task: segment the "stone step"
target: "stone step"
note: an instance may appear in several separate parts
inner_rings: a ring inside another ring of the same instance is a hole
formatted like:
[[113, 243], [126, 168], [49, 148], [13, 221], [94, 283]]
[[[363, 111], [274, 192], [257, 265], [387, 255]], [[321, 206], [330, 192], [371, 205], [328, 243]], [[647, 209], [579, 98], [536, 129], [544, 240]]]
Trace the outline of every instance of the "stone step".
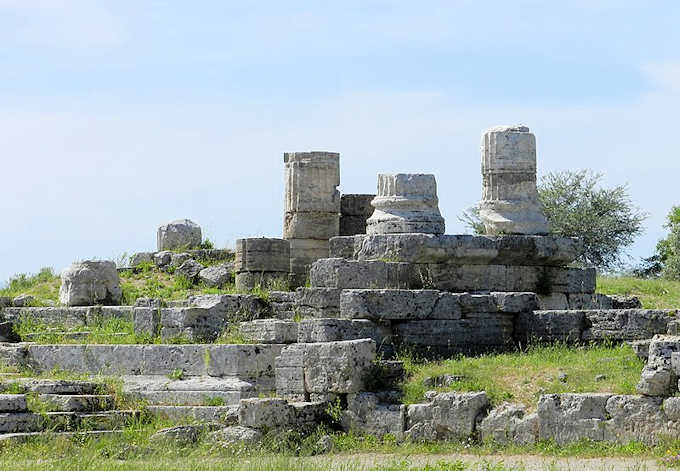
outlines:
[[94, 412], [111, 410], [114, 405], [114, 398], [110, 395], [70, 395], [48, 394], [41, 394], [39, 397], [40, 401], [44, 402], [50, 411], [73, 412]]
[[178, 405], [197, 406], [208, 405], [218, 400], [224, 405], [234, 405], [238, 404], [240, 400], [246, 398], [257, 397], [258, 394], [253, 391], [249, 393], [236, 391], [203, 391], [138, 391], [129, 393], [132, 398], [144, 401], [152, 405]]
[[[122, 431], [112, 430], [99, 430], [97, 431], [75, 432], [58, 432], [49, 435], [52, 437], [59, 437], [70, 438], [74, 437], [93, 438], [101, 438], [115, 435], [119, 435], [123, 433]], [[33, 438], [46, 435], [43, 432], [26, 432], [22, 433], [0, 433], [0, 442], [4, 442], [23, 443]]]
[[51, 431], [56, 432], [72, 431], [78, 429], [101, 430], [109, 430], [124, 426], [128, 424], [139, 416], [139, 411], [126, 410], [124, 411], [113, 411], [94, 413], [60, 412], [49, 412], [42, 414], [28, 412], [12, 413], [0, 413], [0, 433], [27, 433]]
[[104, 386], [100, 383], [89, 381], [67, 380], [35, 379], [33, 378], [19, 378], [9, 381], [0, 381], [0, 391], [6, 391], [10, 389], [18, 389], [24, 392], [32, 392], [40, 394], [46, 394], [69, 395], [73, 394], [80, 395], [88, 395], [95, 394]]
[[172, 420], [190, 419], [205, 422], [218, 422], [227, 425], [236, 425], [238, 422], [238, 406], [234, 405], [230, 406], [175, 406], [153, 405], [147, 407], [147, 411], [155, 415]]
[[[62, 338], [65, 340], [80, 341], [86, 339], [92, 335], [92, 331], [47, 331], [43, 332], [36, 332], [23, 335], [22, 340], [30, 342], [36, 341], [47, 336], [57, 336]], [[114, 337], [124, 337], [130, 334], [123, 332], [107, 334], [107, 336]]]
[[181, 379], [172, 379], [162, 376], [156, 375], [152, 376], [127, 376], [123, 377], [125, 392], [135, 399], [147, 401], [151, 405], [174, 405], [203, 406], [213, 404], [220, 401], [224, 403], [218, 405], [236, 405], [243, 398], [255, 397], [261, 393], [271, 392], [275, 386], [271, 378], [255, 382], [244, 381], [237, 377], [224, 377], [220, 378], [205, 376], [188, 377]]
[[[219, 344], [147, 345], [130, 344], [110, 345], [89, 344], [85, 345], [62, 344], [58, 345], [32, 345], [24, 345], [24, 360], [18, 358], [14, 361], [23, 362], [35, 371], [50, 371], [56, 368], [77, 373], [112, 375], [169, 375], [180, 369], [185, 376], [198, 376], [205, 375], [217, 377], [234, 376], [253, 378], [274, 377], [274, 360], [279, 354], [283, 346], [274, 344], [223, 345]], [[0, 350], [0, 360], [4, 356]]]
[[518, 317], [515, 324], [515, 337], [520, 340], [534, 339], [548, 341], [588, 341], [609, 339], [615, 341], [628, 341], [649, 339], [658, 334], [666, 334], [678, 317], [678, 310], [613, 309], [598, 309], [596, 310], [550, 310], [521, 313]]

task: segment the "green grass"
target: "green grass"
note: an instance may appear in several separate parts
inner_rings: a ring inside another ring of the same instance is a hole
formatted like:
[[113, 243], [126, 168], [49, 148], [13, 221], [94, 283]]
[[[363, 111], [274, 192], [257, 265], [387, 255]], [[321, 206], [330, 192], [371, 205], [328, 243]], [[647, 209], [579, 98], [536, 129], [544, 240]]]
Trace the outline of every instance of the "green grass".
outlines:
[[60, 285], [60, 277], [54, 273], [53, 269], [49, 267], [45, 267], [35, 274], [19, 274], [14, 276], [9, 279], [6, 287], [0, 290], [0, 296], [7, 296], [13, 298], [25, 294], [32, 295], [35, 299], [34, 305], [38, 306], [47, 305], [46, 301], [57, 302]]
[[[635, 386], [639, 379], [643, 364], [628, 345], [613, 346], [604, 344], [588, 346], [570, 346], [559, 344], [547, 346], [531, 346], [526, 351], [468, 357], [461, 356], [437, 362], [415, 361], [411, 355], [401, 355], [408, 375], [402, 386], [405, 403], [422, 402], [427, 388], [423, 384], [424, 378], [445, 375], [459, 375], [464, 378], [448, 387], [437, 388], [438, 391], [486, 391], [493, 405], [508, 401], [523, 403], [530, 409], [535, 409], [539, 397], [543, 394], [575, 392], [610, 392], [618, 394], [635, 394]], [[558, 378], [559, 373], [567, 373], [566, 381], [562, 382]], [[605, 375], [604, 379], [595, 379], [600, 375]]]
[[[118, 318], [97, 319], [93, 324], [77, 326], [62, 326], [55, 324], [48, 324], [34, 320], [29, 316], [23, 316], [15, 326], [15, 330], [22, 340], [43, 344], [139, 344], [160, 343], [160, 338], [147, 335], [139, 335], [134, 332], [134, 321]], [[89, 335], [79, 338], [71, 338], [67, 333], [89, 332]], [[27, 334], [38, 334], [29, 338]]]
[[598, 277], [597, 282], [597, 292], [602, 294], [631, 295], [637, 296], [641, 301], [643, 309], [673, 309], [680, 308], [680, 281], [675, 281], [660, 279], [644, 279], [632, 277]]

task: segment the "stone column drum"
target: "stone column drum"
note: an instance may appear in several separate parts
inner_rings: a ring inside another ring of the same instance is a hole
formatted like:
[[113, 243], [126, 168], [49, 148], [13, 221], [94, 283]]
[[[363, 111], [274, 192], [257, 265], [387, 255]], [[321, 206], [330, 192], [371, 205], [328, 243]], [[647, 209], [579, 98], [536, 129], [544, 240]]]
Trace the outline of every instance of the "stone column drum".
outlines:
[[257, 287], [280, 290], [288, 289], [290, 264], [290, 245], [288, 240], [268, 238], [251, 238], [236, 240], [235, 267], [235, 282], [237, 290], [251, 290]]
[[367, 235], [380, 234], [413, 233], [443, 234], [445, 230], [445, 222], [438, 208], [437, 187], [434, 175], [428, 174], [399, 174], [391, 175], [379, 174], [378, 179], [378, 193], [371, 203], [375, 210], [373, 214], [367, 221]]
[[483, 181], [483, 195], [479, 206], [481, 219], [488, 234], [547, 234], [549, 230], [547, 221], [542, 211], [538, 198], [536, 183], [536, 146], [535, 137], [526, 126], [500, 126], [489, 129], [483, 133], [481, 145], [481, 162]]
[[340, 207], [340, 194], [337, 188], [340, 183], [339, 154], [331, 152], [315, 152], [296, 152], [284, 154], [285, 174], [285, 209], [283, 238], [290, 241], [290, 268], [293, 286], [300, 286], [305, 283], [311, 264], [318, 259], [328, 257], [328, 240], [339, 235]]

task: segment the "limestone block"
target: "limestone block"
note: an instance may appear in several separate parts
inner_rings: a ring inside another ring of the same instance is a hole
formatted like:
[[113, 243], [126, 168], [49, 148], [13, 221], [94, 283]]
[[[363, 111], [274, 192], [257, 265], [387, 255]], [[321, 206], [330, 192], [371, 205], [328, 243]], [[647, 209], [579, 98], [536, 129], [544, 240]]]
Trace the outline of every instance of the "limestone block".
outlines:
[[642, 340], [627, 342], [628, 346], [629, 344], [633, 350], [638, 358], [646, 362], [649, 356], [649, 347], [651, 343], [651, 339], [645, 339], [647, 340]]
[[432, 264], [410, 265], [416, 273], [411, 277], [420, 280], [420, 285], [447, 291], [457, 292], [490, 290], [495, 291], [527, 292], [548, 293], [552, 292], [569, 293], [592, 293], [595, 289], [595, 270], [563, 267], [514, 266], [494, 265], [468, 265]]
[[497, 308], [500, 312], [513, 313], [518, 313], [538, 310], [539, 306], [538, 299], [535, 293], [527, 292], [496, 292], [491, 294], [491, 296], [495, 301]]
[[253, 238], [249, 239], [238, 239], [236, 242], [235, 273], [248, 272], [289, 272], [291, 252], [290, 244], [287, 240], [267, 238]]
[[73, 380], [35, 379], [21, 382], [23, 388], [28, 391], [40, 394], [73, 395], [93, 395], [102, 387], [101, 383], [91, 381]]
[[26, 399], [25, 395], [21, 394], [0, 394], [0, 412], [23, 412], [27, 410], [27, 406]]
[[394, 337], [394, 342], [399, 345], [413, 348], [419, 351], [428, 350], [444, 353], [485, 351], [492, 348], [506, 346], [513, 341], [513, 315], [497, 313], [475, 313], [463, 316], [460, 320], [416, 320], [397, 323], [392, 326]]
[[337, 188], [340, 183], [339, 153], [313, 151], [315, 152], [293, 152], [284, 154], [285, 189], [284, 212], [306, 212], [310, 211], [336, 213], [340, 213], [340, 194]]
[[189, 297], [187, 303], [187, 307], [199, 307], [213, 310], [219, 313], [228, 319], [248, 320], [271, 317], [272, 311], [270, 305], [258, 296], [254, 295], [239, 294], [237, 295], [201, 295]]
[[537, 412], [540, 420], [539, 435], [540, 440], [553, 440], [560, 445], [585, 439], [596, 441], [602, 441], [606, 438], [604, 433], [607, 416], [606, 404], [612, 394], [602, 393], [582, 393], [580, 394], [559, 394], [543, 395], [539, 400]]
[[243, 336], [252, 341], [259, 343], [287, 344], [296, 342], [298, 337], [298, 323], [293, 321], [287, 321], [271, 319], [263, 319], [240, 323], [240, 331]]
[[290, 272], [296, 276], [295, 283], [296, 286], [302, 286], [306, 284], [311, 265], [317, 260], [328, 257], [329, 249], [329, 244], [328, 240], [299, 239], [290, 239], [291, 252], [290, 253]]
[[535, 341], [554, 342], [552, 341], [572, 342], [576, 342], [581, 339], [582, 333], [585, 328], [585, 314], [581, 311], [568, 311], [545, 311], [525, 312], [519, 314], [516, 319], [515, 324], [515, 339], [523, 343]]
[[239, 425], [254, 428], [265, 428], [280, 427], [294, 424], [295, 420], [295, 414], [293, 409], [286, 400], [274, 398], [258, 399], [243, 399], [240, 401], [239, 418]]
[[241, 272], [236, 274], [235, 279], [235, 288], [240, 291], [250, 291], [254, 289], [259, 288], [266, 290], [275, 289], [287, 289], [290, 284], [290, 275], [286, 272]]
[[208, 267], [201, 270], [198, 275], [200, 282], [201, 282], [210, 287], [220, 287], [230, 282], [234, 279], [234, 263], [225, 263]]
[[11, 298], [7, 296], [0, 296], [0, 310], [6, 307], [11, 307], [12, 305], [12, 298]]
[[341, 198], [341, 213], [343, 216], [364, 217], [365, 219], [371, 216], [374, 210], [373, 206], [371, 204], [376, 195], [372, 194], [343, 194]]
[[237, 376], [241, 378], [250, 378], [261, 379], [265, 377], [274, 377], [275, 358], [279, 356], [285, 345], [273, 344], [253, 344], [251, 345], [217, 345], [207, 346], [207, 355], [204, 351], [204, 365], [209, 358], [206, 370], [208, 375], [217, 377], [232, 376]]
[[261, 442], [263, 438], [262, 432], [251, 428], [238, 425], [234, 425], [212, 432], [208, 436], [208, 440], [216, 443], [223, 447], [240, 446], [254, 446]]
[[326, 410], [328, 406], [327, 402], [318, 401], [313, 402], [291, 402], [290, 405], [292, 407], [294, 414], [294, 423], [298, 425], [311, 424], [319, 424], [326, 416]]
[[68, 395], [46, 394], [39, 394], [40, 401], [46, 405], [48, 409], [52, 411], [73, 412], [91, 412], [104, 411], [112, 409], [114, 405], [113, 395]]
[[386, 345], [391, 345], [392, 332], [389, 325], [378, 324], [365, 319], [343, 319], [330, 318], [326, 319], [304, 319], [299, 324], [297, 343], [311, 343], [341, 341], [347, 340], [364, 339], [368, 338], [374, 340], [377, 346], [382, 347]]
[[538, 294], [539, 305], [539, 309], [545, 311], [556, 311], [567, 310], [569, 309], [569, 305], [567, 297], [564, 293], [551, 293], [549, 294]]
[[384, 290], [352, 289], [342, 291], [340, 298], [340, 313], [342, 318], [351, 319], [396, 320], [427, 319], [460, 319], [462, 310], [459, 301], [460, 296], [449, 293], [444, 293], [434, 290]]
[[201, 271], [205, 268], [198, 262], [192, 259], [188, 259], [178, 266], [174, 272], [175, 276], [180, 276], [192, 281], [196, 279]]
[[505, 444], [528, 445], [533, 444], [538, 440], [539, 426], [538, 416], [535, 414], [527, 415], [525, 406], [521, 404], [515, 404], [504, 402], [499, 406], [491, 410], [489, 414], [483, 419], [479, 426], [480, 436], [484, 442], [492, 442], [500, 444]]
[[606, 403], [606, 410], [608, 417], [604, 432], [604, 440], [612, 442], [626, 444], [632, 441], [644, 443], [651, 446], [657, 443], [664, 435], [668, 436], [675, 435], [680, 431], [680, 423], [670, 422], [662, 407], [664, 402], [662, 398], [639, 396], [611, 396]]
[[338, 213], [316, 212], [289, 212], [284, 214], [284, 226], [283, 235], [284, 239], [306, 239], [327, 240], [340, 234], [340, 216]]
[[161, 251], [153, 254], [153, 262], [156, 266], [160, 267], [164, 267], [170, 265], [172, 259], [173, 253], [172, 251]]
[[426, 404], [417, 404], [409, 405], [407, 411], [407, 427], [409, 431], [419, 424], [430, 424], [435, 431], [438, 439], [465, 439], [475, 432], [477, 421], [489, 408], [489, 401], [485, 392], [459, 393], [450, 392], [437, 394]]
[[35, 303], [35, 299], [33, 296], [25, 294], [21, 294], [23, 295], [18, 296], [13, 299], [12, 303], [14, 307], [28, 307]]
[[154, 252], [139, 252], [134, 254], [130, 257], [129, 264], [130, 266], [134, 267], [143, 263], [153, 263]]
[[418, 174], [399, 174], [391, 175], [379, 174], [378, 179], [378, 190], [376, 198], [372, 202], [372, 206], [376, 209], [367, 221], [367, 234], [419, 233], [443, 234], [445, 230], [445, 223], [439, 212], [436, 181], [434, 175]]
[[380, 289], [406, 289], [414, 287], [417, 283], [413, 275], [413, 271], [409, 265], [404, 263], [391, 263], [379, 261], [350, 261], [337, 259], [320, 259], [313, 264], [310, 271], [310, 279], [313, 287], [323, 287], [347, 289], [359, 289], [363, 288]]
[[75, 306], [73, 307], [41, 307], [19, 308], [4, 308], [3, 315], [5, 319], [16, 323], [26, 319], [51, 326], [56, 326], [70, 328], [81, 327], [87, 325], [89, 318], [90, 320], [100, 307], [94, 306], [85, 307], [81, 306]]
[[305, 390], [310, 393], [318, 393], [322, 394], [335, 393], [341, 394], [361, 392], [364, 388], [364, 383], [366, 375], [372, 365], [376, 355], [376, 346], [373, 340], [362, 339], [347, 341], [323, 343], [306, 344], [304, 359], [304, 370]]
[[192, 257], [189, 253], [184, 252], [180, 253], [177, 253], [173, 252], [170, 259], [170, 264], [168, 264], [172, 267], [179, 267], [185, 262], [193, 258]]
[[349, 216], [341, 215], [339, 223], [339, 236], [350, 236], [361, 235], [366, 233], [367, 225], [367, 217], [359, 216]]
[[32, 433], [44, 431], [43, 430], [45, 420], [40, 414], [28, 413], [0, 413], [0, 434], [23, 433]]
[[59, 296], [60, 303], [67, 306], [85, 306], [98, 304], [113, 305], [119, 305], [122, 297], [122, 293], [119, 276], [114, 263], [110, 261], [95, 261], [87, 260], [72, 265], [64, 270], [61, 275], [61, 284]]
[[334, 288], [298, 288], [296, 292], [297, 294], [297, 301], [296, 308], [299, 314], [306, 318], [310, 317], [315, 318], [330, 318], [339, 317], [340, 311], [340, 295], [342, 290]]
[[160, 314], [161, 340], [166, 341], [179, 336], [184, 336], [193, 341], [212, 341], [228, 328], [228, 321], [222, 312], [212, 309], [196, 307], [189, 307], [187, 308], [174, 308], [162, 309]]
[[397, 438], [402, 438], [405, 429], [406, 415], [406, 406], [395, 404], [380, 404], [377, 394], [364, 392], [349, 395], [348, 400], [348, 407], [343, 413], [343, 418], [342, 420], [343, 428], [347, 431], [353, 430], [372, 435], [381, 436], [389, 433]]
[[612, 295], [607, 296], [612, 302], [611, 309], [641, 309], [642, 307], [641, 301], [638, 297], [634, 296]]
[[483, 186], [482, 199], [479, 206], [481, 218], [488, 234], [548, 234], [548, 225], [539, 203], [536, 185], [536, 150], [535, 137], [525, 126], [499, 126], [483, 132], [481, 145]]
[[192, 221], [187, 219], [181, 219], [172, 221], [159, 227], [157, 233], [157, 243], [158, 251], [175, 250], [185, 248], [194, 248], [200, 246], [202, 239], [202, 235], [200, 226]]
[[142, 307], [134, 309], [134, 330], [136, 335], [145, 335], [154, 336], [160, 334], [160, 308], [146, 307]]
[[553, 236], [511, 235], [495, 236], [413, 234], [375, 234], [356, 239], [355, 255], [357, 260], [368, 260], [385, 259], [416, 263], [448, 263], [460, 265], [514, 265], [563, 266], [572, 262], [579, 254], [582, 248], [582, 243], [579, 239]]
[[587, 327], [582, 336], [584, 340], [604, 339], [625, 340], [640, 340], [650, 338], [657, 334], [665, 334], [669, 322], [677, 317], [677, 311], [667, 310], [619, 309], [621, 310], [594, 310], [584, 311], [586, 318]]
[[329, 240], [329, 258], [342, 258], [350, 260], [355, 258], [355, 247], [361, 247], [361, 242], [365, 236], [363, 235], [352, 235], [350, 236], [346, 236], [334, 237]]

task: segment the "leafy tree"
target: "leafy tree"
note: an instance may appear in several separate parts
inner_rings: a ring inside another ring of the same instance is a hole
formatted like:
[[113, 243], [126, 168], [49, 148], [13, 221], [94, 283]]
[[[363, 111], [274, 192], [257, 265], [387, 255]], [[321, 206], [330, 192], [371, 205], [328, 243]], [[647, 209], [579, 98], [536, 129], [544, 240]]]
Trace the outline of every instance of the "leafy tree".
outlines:
[[636, 276], [647, 277], [661, 275], [665, 278], [676, 280], [680, 280], [680, 207], [674, 206], [667, 216], [667, 223], [663, 226], [669, 230], [669, 234], [666, 238], [659, 241], [656, 247], [656, 253], [651, 257], [643, 259], [641, 266], [635, 269]]
[[[576, 262], [585, 266], [595, 266], [601, 269], [608, 270], [620, 267], [627, 248], [643, 230], [642, 225], [647, 215], [632, 204], [626, 184], [612, 188], [600, 188], [599, 184], [602, 176], [589, 170], [550, 173], [542, 178], [538, 186], [539, 199], [550, 225], [551, 233], [583, 239], [584, 244], [582, 252]], [[468, 210], [459, 218], [476, 233], [484, 233], [484, 228], [479, 219], [477, 207]]]

